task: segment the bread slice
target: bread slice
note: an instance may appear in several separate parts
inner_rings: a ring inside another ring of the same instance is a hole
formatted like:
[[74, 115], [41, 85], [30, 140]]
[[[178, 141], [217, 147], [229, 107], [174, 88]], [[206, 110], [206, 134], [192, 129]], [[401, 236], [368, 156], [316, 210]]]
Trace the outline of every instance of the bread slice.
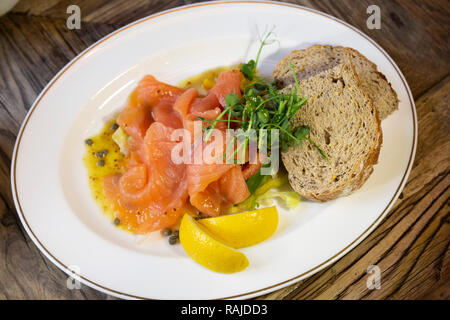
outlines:
[[333, 67], [340, 63], [344, 63], [349, 55], [353, 65], [360, 81], [360, 86], [368, 95], [372, 100], [381, 120], [385, 119], [389, 115], [398, 108], [398, 99], [397, 95], [384, 75], [377, 70], [377, 66], [356, 50], [351, 48], [341, 47], [333, 47], [329, 45], [315, 45], [303, 50], [294, 50], [286, 57], [279, 62], [273, 73], [273, 77], [286, 85], [293, 84], [293, 78], [288, 63], [291, 62], [296, 68], [298, 73], [298, 77], [302, 79], [313, 76], [323, 71]]
[[[300, 80], [300, 96], [308, 98], [308, 102], [300, 109], [292, 120], [295, 128], [301, 125], [307, 125], [311, 127], [310, 138], [327, 154], [328, 160], [323, 159], [319, 153], [309, 141], [304, 141], [302, 146], [292, 147], [286, 152], [282, 154], [282, 160], [288, 172], [289, 181], [294, 190], [307, 199], [318, 201], [326, 201], [349, 194], [361, 187], [373, 171], [373, 165], [377, 163], [382, 140], [382, 133], [378, 116], [370, 98], [361, 90], [358, 78], [350, 61], [346, 63], [338, 63], [333, 67]], [[281, 91], [286, 93], [292, 89], [293, 85], [289, 85]]]

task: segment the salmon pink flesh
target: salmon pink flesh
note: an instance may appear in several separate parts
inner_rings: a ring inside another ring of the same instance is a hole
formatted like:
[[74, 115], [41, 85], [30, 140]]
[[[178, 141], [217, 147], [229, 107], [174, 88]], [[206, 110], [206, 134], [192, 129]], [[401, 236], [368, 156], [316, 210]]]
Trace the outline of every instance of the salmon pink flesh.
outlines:
[[[104, 193], [113, 205], [121, 222], [127, 224], [129, 229], [137, 233], [145, 233], [174, 226], [186, 211], [197, 211], [210, 216], [216, 216], [225, 212], [231, 205], [240, 203], [248, 198], [250, 194], [245, 181], [258, 171], [261, 166], [260, 162], [238, 164], [219, 161], [224, 158], [223, 153], [211, 151], [211, 155], [216, 161], [203, 161], [199, 163], [182, 161], [172, 162], [172, 153], [176, 146], [183, 142], [185, 146], [179, 150], [181, 156], [192, 158], [199, 143], [204, 150], [214, 144], [222, 144], [226, 150], [225, 142], [213, 137], [208, 141], [197, 141], [186, 138], [195, 131], [195, 123], [202, 121], [215, 121], [223, 111], [228, 93], [240, 96], [241, 75], [239, 70], [233, 69], [220, 73], [215, 84], [205, 96], [200, 96], [197, 90], [193, 88], [185, 90], [159, 81], [151, 75], [144, 76], [131, 96], [127, 105], [117, 118], [118, 125], [130, 136], [129, 141], [130, 153], [127, 158], [124, 173], [105, 177], [103, 181]], [[224, 134], [226, 127], [225, 123], [218, 122], [214, 130]], [[188, 133], [179, 135], [175, 130], [181, 129]]]

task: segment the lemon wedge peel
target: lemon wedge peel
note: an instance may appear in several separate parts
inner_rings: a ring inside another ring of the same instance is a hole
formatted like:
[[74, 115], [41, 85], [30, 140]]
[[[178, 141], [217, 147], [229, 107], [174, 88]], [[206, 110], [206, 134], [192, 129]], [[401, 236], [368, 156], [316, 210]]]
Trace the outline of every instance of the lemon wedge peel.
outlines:
[[241, 271], [245, 269], [249, 266], [249, 262], [246, 256], [242, 253], [217, 240], [210, 232], [203, 227], [188, 214], [185, 214], [182, 219], [179, 231], [180, 242], [187, 254], [195, 261], [201, 265], [215, 272], [228, 273], [233, 273]]
[[263, 208], [236, 214], [227, 215], [203, 219], [202, 219], [197, 222], [206, 229], [219, 241], [235, 249], [243, 248], [257, 244], [267, 239], [273, 235], [277, 229], [279, 221], [278, 212], [275, 206], [270, 206], [272, 207]]

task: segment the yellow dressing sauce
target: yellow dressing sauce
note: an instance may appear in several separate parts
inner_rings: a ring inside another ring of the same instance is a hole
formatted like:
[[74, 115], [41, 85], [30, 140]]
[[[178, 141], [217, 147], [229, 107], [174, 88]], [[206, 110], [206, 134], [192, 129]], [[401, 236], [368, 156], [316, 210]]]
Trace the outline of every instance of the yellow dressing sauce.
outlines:
[[[112, 221], [115, 219], [113, 207], [111, 203], [107, 199], [104, 193], [103, 188], [102, 178], [106, 176], [122, 173], [124, 169], [124, 162], [125, 158], [118, 146], [112, 139], [112, 134], [116, 131], [111, 127], [115, 122], [115, 118], [107, 122], [98, 134], [89, 138], [92, 142], [91, 146], [85, 143], [86, 151], [83, 160], [85, 166], [87, 170], [89, 181], [89, 186], [93, 197], [99, 206]], [[103, 158], [96, 155], [103, 150], [108, 150], [108, 152]], [[99, 161], [104, 160], [104, 166], [99, 165]]]
[[196, 88], [199, 92], [199, 94], [204, 95], [215, 85], [215, 81], [219, 74], [223, 71], [229, 70], [233, 68], [233, 66], [223, 66], [208, 70], [194, 76], [188, 78], [182, 81], [177, 86], [184, 89], [192, 88]]

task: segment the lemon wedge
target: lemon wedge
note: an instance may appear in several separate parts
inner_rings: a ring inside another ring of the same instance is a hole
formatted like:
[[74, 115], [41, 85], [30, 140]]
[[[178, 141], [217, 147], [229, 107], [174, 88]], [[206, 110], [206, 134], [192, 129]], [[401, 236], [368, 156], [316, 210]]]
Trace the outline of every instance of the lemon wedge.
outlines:
[[242, 213], [220, 216], [212, 218], [208, 218], [199, 220], [198, 223], [205, 227], [216, 239], [229, 246], [237, 249], [254, 245], [263, 241], [270, 237], [277, 229], [279, 220], [277, 210], [275, 206], [270, 206], [272, 207], [263, 208]]
[[216, 240], [215, 237], [206, 230], [189, 215], [185, 214], [182, 219], [179, 231], [180, 242], [187, 254], [195, 261], [201, 265], [215, 272], [229, 273], [233, 273], [241, 271], [248, 267], [249, 262], [244, 254]]

